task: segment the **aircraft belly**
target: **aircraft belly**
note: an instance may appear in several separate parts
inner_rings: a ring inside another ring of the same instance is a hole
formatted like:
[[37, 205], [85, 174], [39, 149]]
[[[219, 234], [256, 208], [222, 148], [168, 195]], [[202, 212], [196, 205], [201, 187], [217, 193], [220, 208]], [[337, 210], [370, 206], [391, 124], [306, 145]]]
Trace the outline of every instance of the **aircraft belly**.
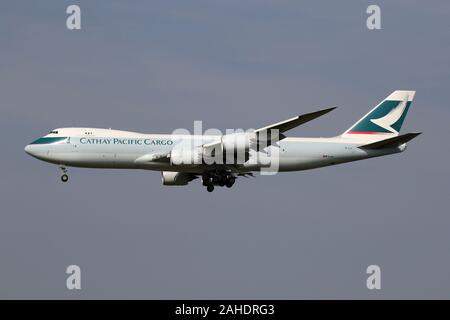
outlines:
[[87, 153], [71, 152], [64, 153], [60, 152], [51, 153], [51, 162], [71, 166], [81, 167], [102, 168], [116, 168], [116, 161], [115, 163], [116, 155], [113, 153], [95, 153], [91, 152]]
[[280, 171], [288, 171], [305, 170], [309, 169], [328, 165], [329, 164], [325, 161], [318, 159], [307, 157], [285, 157], [280, 160]]

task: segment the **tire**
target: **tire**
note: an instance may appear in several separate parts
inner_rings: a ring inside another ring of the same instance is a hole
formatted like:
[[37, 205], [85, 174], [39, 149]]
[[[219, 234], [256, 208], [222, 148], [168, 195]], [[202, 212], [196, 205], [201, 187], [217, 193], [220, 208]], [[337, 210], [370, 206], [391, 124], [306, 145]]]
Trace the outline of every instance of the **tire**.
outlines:
[[231, 188], [234, 184], [235, 183], [235, 179], [231, 178], [233, 179], [227, 179], [226, 182], [226, 186], [227, 188]]
[[212, 192], [214, 190], [214, 186], [212, 185], [208, 185], [207, 187], [207, 191], [210, 192]]
[[68, 175], [67, 174], [63, 174], [61, 177], [62, 182], [67, 182], [68, 180]]

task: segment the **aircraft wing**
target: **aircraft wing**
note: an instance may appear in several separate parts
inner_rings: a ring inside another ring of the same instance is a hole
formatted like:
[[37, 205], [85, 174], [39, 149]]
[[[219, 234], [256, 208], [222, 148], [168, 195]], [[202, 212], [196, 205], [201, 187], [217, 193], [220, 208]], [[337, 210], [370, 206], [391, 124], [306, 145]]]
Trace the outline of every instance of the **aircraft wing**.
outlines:
[[267, 126], [259, 129], [255, 130], [256, 134], [264, 131], [268, 131], [272, 129], [278, 129], [280, 133], [282, 133], [298, 126], [305, 123], [315, 119], [337, 108], [335, 107], [325, 109], [314, 112], [301, 115], [276, 123]]
[[[295, 117], [255, 130], [256, 137], [256, 141], [252, 141], [252, 145], [257, 147], [263, 139], [266, 147], [267, 146], [286, 137], [282, 133], [300, 125], [315, 119], [335, 109], [336, 107], [329, 108], [310, 113], [305, 114]], [[136, 159], [135, 162], [139, 163], [154, 162], [170, 162], [170, 153], [148, 153]], [[222, 141], [218, 140], [203, 145], [203, 148], [207, 149], [209, 148], [214, 149], [219, 147]], [[279, 130], [279, 137], [271, 137], [271, 129], [275, 129]]]
[[136, 163], [157, 162], [169, 162], [170, 160], [170, 153], [148, 153], [150, 154], [146, 154], [140, 157], [135, 160]]
[[[258, 149], [260, 144], [264, 141], [263, 145], [268, 146], [287, 137], [282, 133], [300, 125], [315, 119], [337, 108], [332, 106], [331, 108], [323, 109], [318, 111], [297, 116], [277, 123], [272, 124], [262, 128], [255, 130], [256, 136], [256, 148]], [[272, 136], [272, 130], [278, 130], [278, 136]]]
[[[283, 132], [287, 131], [300, 125], [315, 119], [337, 108], [335, 107], [329, 107], [331, 108], [324, 109], [314, 112], [301, 115], [279, 122], [260, 128], [254, 131], [253, 135], [249, 134], [250, 142], [250, 148], [258, 150], [260, 145], [264, 145], [266, 147], [286, 137]], [[203, 145], [203, 148], [207, 149], [211, 148], [212, 149], [219, 148], [223, 140], [218, 140]], [[278, 130], [278, 135], [272, 136], [272, 130]]]

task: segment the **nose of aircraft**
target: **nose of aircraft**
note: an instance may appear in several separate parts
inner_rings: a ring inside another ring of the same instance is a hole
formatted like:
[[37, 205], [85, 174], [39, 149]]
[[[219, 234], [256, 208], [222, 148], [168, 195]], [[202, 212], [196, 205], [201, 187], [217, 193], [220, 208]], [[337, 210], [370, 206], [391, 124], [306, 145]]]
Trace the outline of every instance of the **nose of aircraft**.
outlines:
[[37, 144], [32, 143], [25, 146], [24, 151], [29, 155], [40, 160], [46, 161], [50, 159], [48, 147], [47, 149], [44, 145]]
[[30, 145], [26, 145], [24, 149], [24, 150], [27, 154], [32, 155], [32, 149], [31, 151], [32, 147]]

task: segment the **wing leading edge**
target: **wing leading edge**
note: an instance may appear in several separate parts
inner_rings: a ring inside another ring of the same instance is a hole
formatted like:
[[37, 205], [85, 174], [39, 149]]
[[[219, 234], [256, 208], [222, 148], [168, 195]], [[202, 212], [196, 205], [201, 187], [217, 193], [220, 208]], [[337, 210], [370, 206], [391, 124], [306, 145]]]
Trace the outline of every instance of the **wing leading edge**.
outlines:
[[337, 108], [335, 107], [325, 109], [314, 112], [301, 115], [276, 123], [267, 126], [256, 130], [255, 132], [259, 133], [265, 131], [276, 129], [281, 133], [287, 131], [307, 122], [308, 122], [328, 113]]

